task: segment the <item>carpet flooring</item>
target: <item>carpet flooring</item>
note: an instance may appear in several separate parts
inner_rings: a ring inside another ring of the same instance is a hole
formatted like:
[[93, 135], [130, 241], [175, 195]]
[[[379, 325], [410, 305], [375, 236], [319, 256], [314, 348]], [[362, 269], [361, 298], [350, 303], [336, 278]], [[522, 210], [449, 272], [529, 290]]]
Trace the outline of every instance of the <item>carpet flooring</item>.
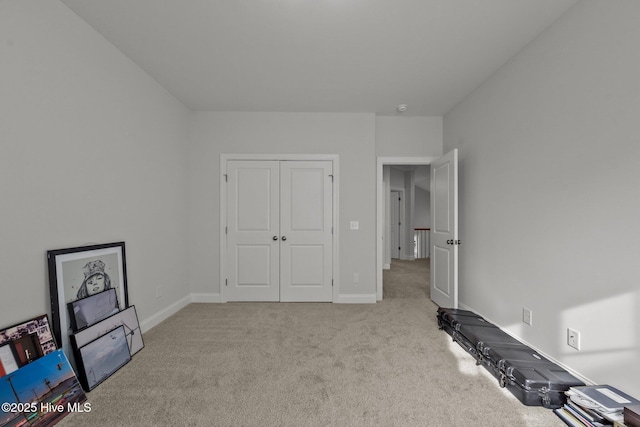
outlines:
[[428, 297], [429, 260], [393, 261], [391, 270], [384, 272], [384, 299], [376, 304], [274, 303], [191, 304], [145, 334], [145, 348], [127, 365], [87, 395], [92, 412], [71, 414], [61, 421], [60, 426], [457, 426], [510, 426], [547, 427], [564, 425], [550, 410], [539, 407], [526, 407], [498, 385], [497, 381], [436, 326], [436, 306]]

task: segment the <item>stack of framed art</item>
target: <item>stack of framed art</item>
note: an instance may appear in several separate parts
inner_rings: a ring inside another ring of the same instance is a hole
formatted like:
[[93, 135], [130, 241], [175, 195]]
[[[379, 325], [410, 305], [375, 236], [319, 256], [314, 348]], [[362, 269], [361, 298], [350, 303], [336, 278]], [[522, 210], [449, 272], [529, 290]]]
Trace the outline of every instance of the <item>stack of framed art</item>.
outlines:
[[130, 361], [132, 356], [141, 350], [144, 346], [135, 306], [129, 306], [126, 272], [125, 251], [124, 241], [114, 243], [53, 250], [47, 252], [49, 275], [53, 334], [75, 365], [81, 384], [86, 391], [90, 391]]
[[22, 323], [0, 330], [0, 400], [2, 407], [0, 414], [0, 426], [34, 425], [43, 426], [53, 425], [71, 412], [80, 412], [87, 408], [83, 404], [86, 400], [86, 396], [64, 352], [57, 347], [46, 315], [42, 315]]

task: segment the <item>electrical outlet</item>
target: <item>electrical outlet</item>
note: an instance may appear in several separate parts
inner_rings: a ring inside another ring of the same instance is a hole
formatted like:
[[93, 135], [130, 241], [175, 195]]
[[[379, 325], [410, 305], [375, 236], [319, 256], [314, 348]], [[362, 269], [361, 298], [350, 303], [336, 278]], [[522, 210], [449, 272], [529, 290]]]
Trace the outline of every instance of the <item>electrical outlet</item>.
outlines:
[[359, 283], [360, 279], [359, 278], [359, 273], [353, 273], [353, 283]]
[[575, 349], [579, 351], [580, 349], [580, 332], [570, 328], [568, 328], [567, 331], [567, 344]]
[[532, 326], [532, 310], [528, 308], [524, 307], [523, 308], [523, 323], [527, 324], [531, 326]]

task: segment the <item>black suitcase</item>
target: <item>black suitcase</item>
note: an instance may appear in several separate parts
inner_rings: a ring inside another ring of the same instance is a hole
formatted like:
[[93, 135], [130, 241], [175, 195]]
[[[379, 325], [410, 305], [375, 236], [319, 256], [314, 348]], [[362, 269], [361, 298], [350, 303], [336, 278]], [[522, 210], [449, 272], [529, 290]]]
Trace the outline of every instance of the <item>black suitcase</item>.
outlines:
[[456, 332], [465, 337], [468, 342], [473, 343], [480, 359], [484, 358], [489, 349], [496, 346], [505, 347], [513, 346], [518, 347], [525, 346], [523, 344], [496, 326], [485, 321], [485, 324], [475, 325], [477, 324], [460, 324], [457, 329]]
[[479, 362], [479, 356], [476, 348], [478, 343], [468, 340], [465, 336], [458, 331], [463, 326], [484, 326], [498, 330], [497, 327], [471, 311], [458, 309], [445, 308], [439, 307], [437, 313], [437, 317], [439, 328], [443, 330], [452, 337], [453, 341], [456, 342]]
[[512, 337], [490, 322], [478, 315], [470, 311], [466, 310], [443, 308], [439, 308], [437, 317], [440, 328], [446, 331], [452, 338], [456, 342], [471, 355], [476, 359], [477, 364], [482, 363], [483, 353], [490, 347], [496, 345], [524, 345]]
[[565, 391], [574, 386], [579, 386], [585, 384], [564, 369], [540, 355], [530, 348], [480, 316], [470, 311], [457, 309], [439, 308], [437, 316], [439, 326], [449, 334], [460, 345], [493, 375], [497, 378], [501, 387], [505, 387], [524, 404], [530, 406], [543, 406], [549, 408], [560, 408], [566, 401]]
[[526, 406], [542, 406], [553, 409], [563, 406], [566, 401], [565, 392], [571, 387], [584, 385], [585, 384], [564, 369], [525, 346], [525, 349], [503, 348], [494, 348], [489, 351], [488, 359], [492, 365], [498, 369], [500, 373], [499, 383], [501, 387], [505, 387]]

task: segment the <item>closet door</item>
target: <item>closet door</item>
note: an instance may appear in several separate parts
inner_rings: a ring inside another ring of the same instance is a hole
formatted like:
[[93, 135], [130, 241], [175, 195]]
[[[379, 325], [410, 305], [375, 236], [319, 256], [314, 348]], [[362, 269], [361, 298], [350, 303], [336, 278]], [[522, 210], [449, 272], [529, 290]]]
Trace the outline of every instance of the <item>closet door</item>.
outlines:
[[280, 261], [280, 301], [332, 302], [332, 246], [333, 206], [332, 161], [282, 161], [281, 166], [281, 207], [280, 216], [281, 222]]
[[223, 292], [226, 301], [252, 301], [329, 302], [333, 300], [332, 276], [333, 220], [333, 185], [331, 161], [227, 161], [227, 242], [226, 246], [227, 272]]
[[226, 301], [279, 301], [279, 275], [279, 245], [280, 241], [279, 220], [280, 198], [279, 161], [228, 161], [227, 166], [227, 277], [224, 292]]

